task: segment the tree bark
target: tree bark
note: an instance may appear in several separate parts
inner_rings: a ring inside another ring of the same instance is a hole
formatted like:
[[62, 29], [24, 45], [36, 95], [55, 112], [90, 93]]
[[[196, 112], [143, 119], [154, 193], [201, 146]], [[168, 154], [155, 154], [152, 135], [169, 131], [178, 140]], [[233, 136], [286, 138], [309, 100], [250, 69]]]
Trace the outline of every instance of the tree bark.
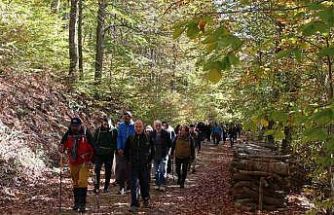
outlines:
[[83, 46], [82, 29], [83, 19], [82, 15], [83, 5], [83, 0], [79, 0], [78, 7], [79, 7], [78, 9], [79, 13], [78, 18], [78, 50], [79, 64], [79, 68], [80, 80], [82, 80], [84, 74], [83, 65]]
[[101, 82], [103, 66], [104, 43], [104, 29], [106, 13], [106, 4], [105, 0], [99, 0], [99, 6], [97, 18], [98, 24], [97, 23], [96, 40], [96, 52], [95, 71], [95, 82], [96, 84], [100, 84]]
[[69, 25], [69, 54], [70, 60], [69, 73], [70, 79], [75, 80], [76, 70], [77, 70], [78, 58], [78, 54], [76, 38], [77, 34], [77, 20], [78, 4], [78, 0], [71, 0], [70, 18]]

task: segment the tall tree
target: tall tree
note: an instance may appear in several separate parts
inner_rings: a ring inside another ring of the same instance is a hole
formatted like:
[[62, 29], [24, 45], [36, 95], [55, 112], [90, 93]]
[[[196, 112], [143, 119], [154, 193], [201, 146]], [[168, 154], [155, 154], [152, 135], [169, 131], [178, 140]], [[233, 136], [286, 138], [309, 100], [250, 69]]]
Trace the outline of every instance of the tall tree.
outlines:
[[78, 49], [79, 65], [79, 69], [80, 79], [84, 78], [83, 77], [83, 48], [82, 33], [83, 17], [82, 12], [83, 14], [83, 0], [79, 0], [78, 7], [79, 7], [78, 12], [79, 12], [78, 19]]
[[104, 44], [104, 29], [106, 13], [106, 7], [107, 5], [105, 0], [99, 0], [98, 4], [99, 6], [97, 18], [97, 22], [96, 39], [96, 50], [95, 69], [95, 80], [96, 84], [97, 84], [101, 83], [103, 64]]
[[70, 78], [74, 79], [73, 78], [75, 77], [78, 63], [78, 49], [76, 40], [77, 36], [77, 31], [78, 11], [78, 0], [71, 0], [70, 18], [69, 25], [69, 55], [70, 59], [69, 74]]

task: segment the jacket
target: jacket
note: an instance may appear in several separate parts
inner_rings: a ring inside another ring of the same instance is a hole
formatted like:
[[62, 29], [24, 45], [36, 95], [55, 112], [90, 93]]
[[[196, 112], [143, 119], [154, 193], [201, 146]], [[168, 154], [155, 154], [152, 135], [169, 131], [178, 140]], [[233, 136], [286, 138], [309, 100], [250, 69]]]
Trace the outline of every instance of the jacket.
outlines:
[[110, 128], [104, 129], [100, 127], [101, 128], [96, 129], [94, 135], [94, 140], [96, 148], [96, 155], [99, 156], [109, 156], [111, 157], [114, 153], [117, 147], [117, 133], [118, 133], [116, 128]]
[[151, 133], [150, 140], [153, 146], [153, 159], [156, 160], [161, 160], [161, 159], [166, 157], [169, 153], [169, 151], [172, 145], [172, 141], [170, 133], [163, 129], [161, 130], [160, 141], [157, 140], [157, 131], [155, 130]]
[[121, 150], [120, 149], [124, 150], [125, 148], [126, 142], [129, 136], [133, 136], [135, 133], [134, 126], [134, 122], [132, 121], [128, 124], [124, 122], [120, 123], [118, 128], [117, 145], [117, 150]]
[[149, 138], [148, 135], [143, 132], [142, 134], [136, 134], [128, 137], [124, 151], [124, 155], [127, 160], [132, 168], [147, 168], [148, 164], [148, 163], [151, 159], [152, 155], [152, 150], [153, 148]]
[[93, 137], [89, 131], [89, 130], [83, 127], [79, 132], [78, 134], [74, 134], [70, 128], [68, 130], [64, 135], [61, 141], [68, 156], [69, 163], [73, 165], [79, 165], [86, 162], [90, 162], [93, 159], [95, 151], [94, 141]]

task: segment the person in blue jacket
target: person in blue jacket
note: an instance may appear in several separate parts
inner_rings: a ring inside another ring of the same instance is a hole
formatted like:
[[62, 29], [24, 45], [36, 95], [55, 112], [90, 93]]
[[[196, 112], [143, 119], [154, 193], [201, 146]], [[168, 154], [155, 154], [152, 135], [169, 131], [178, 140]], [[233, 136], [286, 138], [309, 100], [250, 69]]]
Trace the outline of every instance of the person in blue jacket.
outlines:
[[211, 130], [214, 144], [218, 145], [221, 140], [221, 135], [223, 131], [221, 127], [220, 127], [218, 123], [215, 123]]
[[119, 181], [120, 189], [120, 194], [124, 195], [125, 191], [125, 185], [127, 182], [127, 190], [131, 189], [130, 188], [129, 175], [129, 168], [127, 159], [124, 156], [124, 150], [126, 146], [126, 142], [129, 136], [134, 136], [135, 132], [134, 125], [131, 112], [127, 111], [123, 113], [123, 122], [120, 123], [118, 127], [117, 145], [116, 164], [116, 177]]

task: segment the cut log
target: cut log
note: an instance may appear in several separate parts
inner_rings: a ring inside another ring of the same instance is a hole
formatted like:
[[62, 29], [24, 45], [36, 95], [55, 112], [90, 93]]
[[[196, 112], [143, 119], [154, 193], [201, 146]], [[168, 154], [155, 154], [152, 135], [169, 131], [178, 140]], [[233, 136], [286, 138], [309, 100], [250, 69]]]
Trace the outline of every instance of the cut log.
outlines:
[[279, 175], [288, 176], [290, 172], [289, 169], [289, 164], [285, 163], [281, 161], [278, 161], [264, 162], [260, 160], [236, 160], [238, 161], [234, 161], [230, 164], [234, 167], [240, 170], [258, 171], [274, 173]]

